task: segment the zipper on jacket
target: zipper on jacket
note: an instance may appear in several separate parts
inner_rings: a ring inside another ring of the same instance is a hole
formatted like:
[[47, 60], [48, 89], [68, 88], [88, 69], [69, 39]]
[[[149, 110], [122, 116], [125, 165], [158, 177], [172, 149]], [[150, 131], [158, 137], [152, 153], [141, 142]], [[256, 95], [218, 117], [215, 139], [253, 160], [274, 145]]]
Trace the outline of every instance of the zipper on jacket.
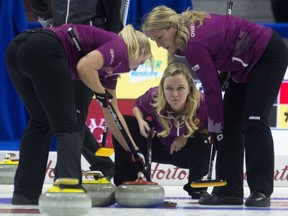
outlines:
[[67, 1], [66, 14], [65, 22], [67, 25], [69, 16], [70, 6], [70, 0]]

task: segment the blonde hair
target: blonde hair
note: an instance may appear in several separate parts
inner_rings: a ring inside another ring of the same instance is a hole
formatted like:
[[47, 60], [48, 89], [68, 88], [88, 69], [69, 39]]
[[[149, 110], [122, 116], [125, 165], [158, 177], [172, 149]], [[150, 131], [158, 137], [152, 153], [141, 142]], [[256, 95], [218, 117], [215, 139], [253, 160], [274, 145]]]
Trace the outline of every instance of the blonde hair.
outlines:
[[139, 31], [134, 29], [132, 25], [126, 25], [119, 34], [119, 36], [123, 39], [127, 46], [128, 50], [128, 58], [131, 59], [136, 59], [140, 57], [142, 56], [140, 55], [148, 55], [148, 58], [152, 66], [153, 57], [152, 55], [150, 43], [148, 37], [143, 33]]
[[150, 32], [150, 31], [164, 29], [169, 29], [174, 22], [177, 26], [177, 32], [175, 36], [175, 40], [174, 43], [176, 48], [182, 51], [185, 49], [190, 36], [189, 28], [192, 24], [198, 27], [202, 26], [205, 18], [210, 18], [210, 16], [207, 12], [201, 11], [194, 11], [189, 9], [181, 14], [177, 14], [174, 10], [168, 7], [164, 6], [155, 7], [150, 13], [144, 16], [144, 22], [142, 26], [142, 31], [146, 34]]
[[185, 77], [188, 83], [189, 89], [189, 93], [187, 96], [186, 101], [185, 116], [184, 123], [187, 128], [187, 130], [183, 136], [187, 138], [193, 135], [194, 132], [198, 129], [197, 122], [195, 118], [195, 114], [200, 105], [200, 99], [201, 97], [199, 92], [196, 87], [190, 71], [188, 67], [182, 63], [171, 63], [165, 70], [161, 79], [157, 93], [154, 95], [154, 99], [151, 104], [156, 108], [157, 115], [159, 116], [160, 121], [164, 127], [163, 131], [156, 134], [160, 137], [165, 137], [169, 135], [172, 126], [171, 119], [165, 118], [162, 113], [169, 105], [165, 97], [164, 92], [164, 82], [167, 77], [174, 76], [181, 74]]

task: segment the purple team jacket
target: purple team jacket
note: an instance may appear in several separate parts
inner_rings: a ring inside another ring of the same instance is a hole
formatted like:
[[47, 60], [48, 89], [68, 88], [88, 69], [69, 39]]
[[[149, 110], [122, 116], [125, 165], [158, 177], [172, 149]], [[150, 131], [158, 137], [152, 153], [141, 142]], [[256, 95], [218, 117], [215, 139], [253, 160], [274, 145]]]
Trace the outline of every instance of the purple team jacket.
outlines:
[[223, 104], [221, 90], [221, 85], [218, 78], [218, 71], [227, 72], [231, 72], [232, 78], [235, 82], [246, 83], [248, 74], [259, 59], [263, 53], [272, 35], [272, 29], [235, 16], [225, 15], [210, 14], [211, 18], [205, 19], [203, 25], [199, 27], [192, 25], [190, 28], [190, 38], [184, 52], [175, 53], [186, 57], [192, 69], [197, 75], [203, 85], [207, 107], [208, 119], [208, 128], [210, 132], [220, 132], [224, 129], [223, 114]]
[[[120, 72], [121, 73], [129, 72], [128, 52], [127, 47], [123, 39], [113, 32], [109, 32], [99, 28], [93, 26], [85, 25], [64, 24], [58, 27], [47, 28], [47, 30], [51, 30], [57, 35], [63, 46], [65, 50], [67, 56], [67, 60], [70, 68], [71, 74], [71, 79], [79, 79], [79, 77], [76, 68], [77, 64], [81, 57], [79, 52], [74, 45], [71, 40], [67, 32], [68, 27], [73, 27], [75, 33], [81, 45], [82, 49], [85, 54], [97, 49], [103, 56], [104, 60], [103, 68], [98, 71], [101, 83], [105, 88], [112, 89], [116, 89], [117, 78]], [[114, 71], [111, 73], [109, 72]]]
[[[153, 101], [153, 96], [158, 89], [158, 87], [153, 87], [148, 90], [142, 95], [135, 100], [135, 107], [139, 108], [139, 110], [143, 113], [144, 117], [146, 117], [150, 116], [152, 120], [154, 128], [157, 132], [159, 132], [163, 131], [163, 128], [155, 109], [151, 104], [154, 100]], [[173, 123], [170, 133], [167, 137], [159, 139], [160, 143], [165, 149], [169, 151], [171, 145], [176, 137], [183, 135], [186, 131], [187, 129], [185, 125], [178, 122], [178, 124], [176, 127]], [[199, 109], [197, 111], [195, 117], [195, 123], [198, 127], [199, 130], [203, 129], [208, 127], [207, 112], [205, 102], [204, 95], [202, 95]], [[163, 116], [172, 120], [174, 119], [174, 115], [173, 111], [167, 109], [162, 112]]]

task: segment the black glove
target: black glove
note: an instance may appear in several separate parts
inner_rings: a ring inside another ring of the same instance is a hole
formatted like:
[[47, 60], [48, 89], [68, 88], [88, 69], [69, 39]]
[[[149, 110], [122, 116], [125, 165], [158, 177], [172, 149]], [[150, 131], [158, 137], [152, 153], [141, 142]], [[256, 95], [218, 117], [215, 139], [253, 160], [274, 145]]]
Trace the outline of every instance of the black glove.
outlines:
[[226, 91], [228, 88], [230, 84], [231, 75], [230, 72], [220, 72], [219, 74], [218, 72], [218, 77], [220, 81], [221, 85], [221, 87], [222, 91]]
[[113, 97], [105, 88], [105, 93], [100, 94], [95, 92], [95, 96], [97, 101], [102, 107], [107, 108], [113, 98]]
[[220, 147], [224, 137], [222, 133], [210, 133], [210, 141], [213, 146], [214, 144], [214, 146], [217, 151]]
[[135, 159], [130, 151], [127, 151], [127, 153], [130, 159], [130, 161], [133, 165], [136, 171], [138, 172], [143, 171], [143, 170], [145, 166], [145, 158], [143, 154], [141, 152], [139, 148], [138, 150], [136, 150], [137, 153], [139, 157], [136, 159]]

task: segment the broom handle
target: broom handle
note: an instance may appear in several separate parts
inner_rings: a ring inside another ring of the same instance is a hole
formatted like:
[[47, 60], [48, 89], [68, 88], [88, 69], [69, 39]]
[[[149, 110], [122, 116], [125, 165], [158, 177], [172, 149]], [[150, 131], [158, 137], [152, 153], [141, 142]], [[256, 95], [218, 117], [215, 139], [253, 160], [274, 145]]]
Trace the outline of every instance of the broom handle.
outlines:
[[[116, 122], [117, 126], [125, 140], [131, 152], [134, 157], [135, 160], [140, 159], [140, 157], [136, 151], [134, 146], [131, 141], [128, 135], [119, 118], [112, 104], [109, 104], [108, 107], [108, 109], [113, 117], [115, 122]], [[151, 181], [150, 175], [148, 174], [147, 170], [143, 168], [142, 172], [144, 175], [147, 181]]]
[[[227, 77], [222, 86], [222, 90], [226, 91], [224, 90], [227, 89], [229, 87], [230, 83], [229, 81], [231, 77], [231, 74], [228, 70], [228, 74]], [[233, 1], [228, 1], [227, 4], [226, 15], [231, 15], [232, 13], [232, 11]]]
[[102, 145], [102, 147], [105, 147], [106, 146], [106, 142], [108, 133], [108, 127], [106, 123], [105, 124], [103, 130]]
[[233, 1], [228, 1], [227, 4], [227, 8], [226, 13], [227, 15], [231, 15], [232, 13], [232, 11]]
[[151, 176], [151, 172], [152, 160], [152, 139], [154, 128], [152, 128], [148, 135], [147, 148], [147, 161], [146, 170], [149, 176]]
[[208, 180], [211, 180], [212, 178], [212, 174], [214, 165], [214, 161], [216, 153], [216, 147], [215, 149], [214, 144], [212, 144], [211, 147], [210, 155], [209, 166], [207, 177]]

